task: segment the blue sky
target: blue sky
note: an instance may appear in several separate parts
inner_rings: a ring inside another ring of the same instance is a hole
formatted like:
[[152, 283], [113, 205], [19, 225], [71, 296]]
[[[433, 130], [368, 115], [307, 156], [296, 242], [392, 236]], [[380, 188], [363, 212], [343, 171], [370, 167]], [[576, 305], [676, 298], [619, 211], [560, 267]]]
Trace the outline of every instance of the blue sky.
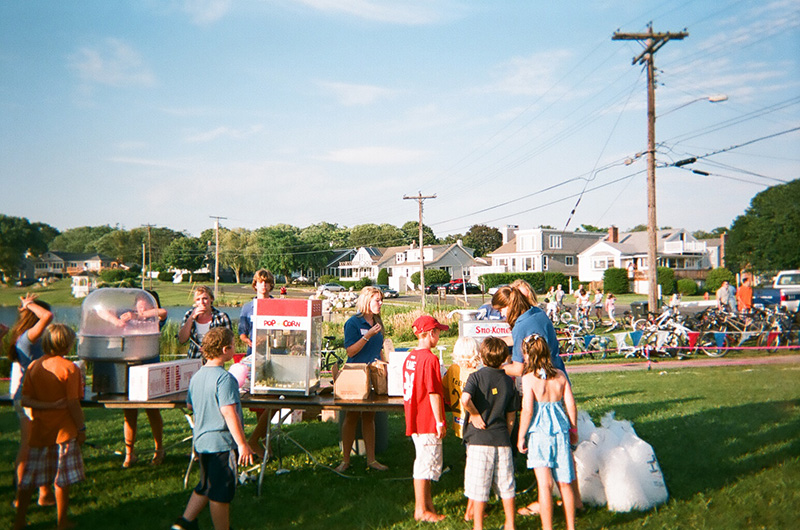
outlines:
[[[688, 38], [669, 42], [656, 55], [658, 164], [665, 165], [693, 156], [700, 160], [685, 168], [658, 168], [658, 225], [707, 230], [732, 223], [758, 191], [800, 176], [800, 104], [800, 1], [612, 0], [578, 2], [419, 0], [125, 0], [0, 2], [0, 213], [46, 222], [60, 229], [108, 223], [130, 229], [148, 223], [197, 235], [221, 215], [223, 226], [253, 228], [283, 223], [303, 227], [323, 221], [349, 226], [367, 223], [401, 224], [418, 218], [417, 204], [404, 195], [437, 195], [425, 203], [425, 222], [439, 235], [465, 232], [472, 224], [568, 227], [617, 225], [623, 230], [646, 222], [646, 163], [638, 154], [646, 149], [646, 75], [632, 60], [642, 50], [638, 42], [612, 41], [614, 31], [643, 32], [651, 20], [656, 32], [688, 30]], [[711, 103], [706, 98], [721, 95], [728, 101]]]

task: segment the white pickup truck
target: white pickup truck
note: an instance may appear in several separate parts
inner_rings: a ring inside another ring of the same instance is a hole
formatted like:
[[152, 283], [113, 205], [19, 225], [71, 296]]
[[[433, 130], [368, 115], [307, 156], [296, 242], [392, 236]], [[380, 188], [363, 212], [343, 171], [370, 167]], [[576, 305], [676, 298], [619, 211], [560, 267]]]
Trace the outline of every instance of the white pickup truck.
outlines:
[[800, 270], [785, 270], [778, 273], [775, 278], [771, 289], [754, 289], [754, 302], [760, 302], [764, 305], [776, 305], [780, 304], [790, 311], [797, 311], [800, 304]]

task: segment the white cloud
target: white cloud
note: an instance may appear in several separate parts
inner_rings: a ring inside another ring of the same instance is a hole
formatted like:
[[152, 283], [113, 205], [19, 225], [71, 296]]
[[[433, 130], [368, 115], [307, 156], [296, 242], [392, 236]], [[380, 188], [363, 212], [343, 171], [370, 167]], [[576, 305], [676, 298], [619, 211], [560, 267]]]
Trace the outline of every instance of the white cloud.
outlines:
[[227, 14], [231, 6], [231, 0], [183, 0], [182, 10], [188, 15], [193, 23], [200, 25], [212, 23], [218, 20]]
[[379, 165], [408, 164], [418, 162], [428, 157], [430, 153], [426, 151], [402, 149], [396, 148], [375, 146], [377, 147], [370, 147], [350, 148], [331, 151], [327, 154], [319, 158], [323, 160], [348, 164], [359, 165]]
[[449, 1], [411, 0], [393, 0], [389, 1], [379, 0], [294, 0], [297, 2], [320, 11], [327, 12], [342, 13], [369, 20], [405, 25], [424, 25], [436, 23], [461, 11], [459, 5]]
[[258, 133], [263, 129], [263, 125], [254, 125], [245, 129], [235, 129], [224, 126], [218, 127], [209, 131], [197, 133], [186, 137], [185, 140], [188, 143], [206, 143], [224, 137], [235, 139], [243, 139]]
[[105, 45], [101, 48], [83, 47], [68, 57], [68, 64], [86, 86], [98, 84], [116, 87], [137, 86], [153, 86], [156, 81], [154, 76], [135, 49], [118, 39], [111, 38], [106, 40]]
[[349, 106], [360, 106], [369, 105], [380, 99], [390, 98], [394, 96], [399, 92], [396, 90], [370, 85], [363, 85], [335, 82], [330, 82], [322, 81], [317, 84], [322, 88], [332, 93], [342, 105]]
[[538, 96], [544, 95], [552, 86], [555, 82], [554, 75], [560, 65], [567, 64], [571, 60], [572, 54], [565, 50], [557, 50], [549, 52], [536, 53], [528, 57], [515, 57], [497, 67], [496, 81], [482, 88], [486, 92], [501, 92], [515, 95]]
[[132, 157], [110, 157], [105, 159], [110, 162], [122, 164], [157, 168], [178, 169], [184, 169], [185, 164], [176, 161], [152, 159]]

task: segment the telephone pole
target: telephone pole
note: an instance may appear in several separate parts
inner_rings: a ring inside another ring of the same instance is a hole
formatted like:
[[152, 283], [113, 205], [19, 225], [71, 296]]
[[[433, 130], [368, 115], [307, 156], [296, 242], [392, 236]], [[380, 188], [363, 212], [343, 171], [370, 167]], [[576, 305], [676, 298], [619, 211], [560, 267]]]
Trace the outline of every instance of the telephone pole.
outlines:
[[210, 218], [215, 219], [215, 255], [214, 278], [214, 297], [216, 301], [218, 294], [218, 292], [219, 250], [219, 223], [220, 219], [227, 219], [226, 217], [216, 216], [209, 216]]
[[[155, 225], [148, 224], [144, 226], [146, 226], [147, 230], [147, 268], [148, 284], [150, 289], [152, 289], [152, 258], [151, 235], [151, 228]], [[144, 281], [141, 286], [144, 290]], [[144, 259], [143, 261], [143, 268], [144, 266]]]
[[436, 195], [422, 196], [420, 191], [417, 196], [404, 196], [403, 199], [406, 200], [412, 199], [418, 201], [419, 213], [419, 241], [420, 263], [420, 276], [421, 298], [421, 306], [424, 311], [426, 304], [425, 288], [424, 271], [424, 260], [423, 227], [423, 203], [425, 199], [431, 199], [436, 198]]
[[644, 46], [642, 53], [633, 59], [632, 64], [646, 64], [648, 85], [647, 90], [648, 98], [647, 102], [648, 136], [648, 163], [647, 194], [648, 216], [647, 222], [648, 242], [648, 255], [647, 259], [648, 275], [648, 299], [649, 311], [657, 312], [657, 234], [656, 211], [655, 152], [655, 79], [654, 54], [670, 40], [681, 40], [688, 36], [688, 32], [684, 31], [676, 33], [654, 33], [651, 22], [646, 33], [625, 33], [615, 32], [611, 40], [635, 40], [641, 42]]

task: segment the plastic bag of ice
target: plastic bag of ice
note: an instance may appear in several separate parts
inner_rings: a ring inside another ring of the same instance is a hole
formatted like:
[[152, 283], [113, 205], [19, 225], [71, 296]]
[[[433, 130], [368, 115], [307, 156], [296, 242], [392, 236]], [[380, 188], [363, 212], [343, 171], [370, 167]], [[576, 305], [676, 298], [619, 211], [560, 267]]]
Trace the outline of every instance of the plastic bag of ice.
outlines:
[[606, 504], [606, 497], [603, 484], [599, 473], [601, 460], [600, 448], [590, 440], [579, 444], [574, 454], [578, 484], [581, 498], [584, 503], [601, 506]]

